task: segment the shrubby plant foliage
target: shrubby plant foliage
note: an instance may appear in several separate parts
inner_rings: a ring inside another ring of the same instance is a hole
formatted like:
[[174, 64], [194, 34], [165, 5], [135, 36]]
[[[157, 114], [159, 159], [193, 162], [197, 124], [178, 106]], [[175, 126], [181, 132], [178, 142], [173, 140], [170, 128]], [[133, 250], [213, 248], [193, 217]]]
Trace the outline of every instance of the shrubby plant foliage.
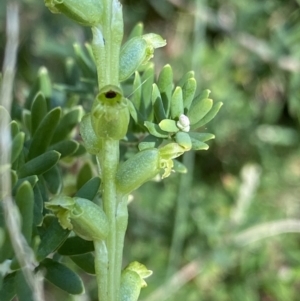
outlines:
[[[70, 81], [59, 86], [62, 91], [72, 94], [97, 91], [94, 100], [83, 107], [77, 102], [61, 107], [52, 102], [52, 85], [46, 68], [41, 68], [24, 106], [18, 108], [20, 118], [11, 120], [7, 126], [12, 141], [10, 165], [1, 167], [11, 169], [12, 192], [0, 191], [4, 203], [7, 195], [11, 195], [17, 204], [21, 225], [21, 231], [37, 262], [34, 273], [43, 272], [46, 279], [70, 294], [82, 294], [84, 290], [83, 282], [77, 273], [65, 265], [63, 258], [69, 258], [87, 273], [96, 275], [99, 301], [137, 301], [141, 288], [146, 286], [145, 279], [153, 273], [141, 263], [134, 261], [122, 269], [122, 256], [125, 233], [128, 221], [128, 196], [143, 184], [155, 177], [166, 178], [173, 172], [186, 172], [186, 167], [176, 159], [189, 150], [208, 150], [207, 140], [213, 139], [214, 135], [201, 130], [218, 112], [222, 104], [211, 99], [209, 89], [197, 94], [197, 85], [193, 72], [186, 73], [179, 82], [174, 83], [172, 66], [165, 64], [156, 80], [152, 58], [156, 49], [165, 46], [166, 42], [161, 36], [153, 33], [143, 34], [143, 25], [139, 24], [133, 29], [127, 41], [123, 41], [123, 25], [122, 6], [118, 0], [63, 0], [44, 0], [51, 12], [64, 15], [81, 25], [90, 27], [93, 35], [92, 42], [84, 47], [75, 44], [76, 63], [67, 63], [67, 72], [70, 76]], [[25, 279], [10, 235], [6, 228], [4, 214], [1, 215], [0, 263], [5, 263], [2, 275], [0, 295], [3, 301], [12, 300], [16, 295], [21, 301], [34, 299]], [[80, 160], [80, 156], [86, 156], [96, 166], [98, 175], [93, 177], [92, 164], [84, 164], [78, 174], [76, 189], [68, 192], [62, 186], [70, 163]], [[9, 118], [10, 113], [1, 106], [0, 115]], [[72, 76], [79, 71], [83, 76], [79, 81]], [[125, 86], [130, 96], [125, 97], [123, 90]], [[121, 142], [124, 147], [120, 150]]]

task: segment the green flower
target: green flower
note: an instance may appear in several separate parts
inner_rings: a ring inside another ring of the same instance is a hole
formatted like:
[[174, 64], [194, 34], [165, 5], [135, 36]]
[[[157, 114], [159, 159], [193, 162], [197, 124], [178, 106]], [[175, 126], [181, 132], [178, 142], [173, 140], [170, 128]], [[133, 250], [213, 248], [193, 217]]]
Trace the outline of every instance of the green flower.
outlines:
[[82, 25], [92, 27], [101, 24], [102, 14], [103, 10], [101, 1], [97, 0], [80, 0], [82, 1], [74, 0], [44, 0], [45, 4], [52, 13], [62, 13], [74, 21]]

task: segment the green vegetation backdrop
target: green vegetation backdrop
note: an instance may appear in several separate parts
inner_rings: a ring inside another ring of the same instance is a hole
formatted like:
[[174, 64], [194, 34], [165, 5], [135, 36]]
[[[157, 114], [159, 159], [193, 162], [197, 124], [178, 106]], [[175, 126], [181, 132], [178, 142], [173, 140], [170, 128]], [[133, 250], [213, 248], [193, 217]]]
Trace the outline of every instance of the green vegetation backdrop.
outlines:
[[[217, 117], [207, 125], [207, 130], [215, 134], [217, 139], [209, 142], [209, 151], [187, 154], [183, 159], [189, 170], [187, 175], [174, 174], [161, 183], [152, 182], [146, 184], [133, 194], [133, 201], [129, 207], [129, 225], [125, 244], [124, 263], [137, 259], [155, 272], [148, 280], [148, 287], [142, 291], [141, 301], [166, 301], [286, 301], [299, 300], [300, 276], [300, 158], [299, 128], [300, 114], [300, 1], [261, 0], [210, 0], [162, 0], [124, 0], [125, 31], [127, 35], [137, 22], [142, 21], [146, 32], [155, 32], [167, 39], [167, 46], [157, 51], [155, 59], [157, 73], [166, 62], [172, 64], [175, 80], [179, 79], [186, 71], [194, 70], [196, 79], [200, 85], [199, 90], [210, 88], [214, 101], [223, 101], [224, 105]], [[40, 0], [22, 0], [20, 12], [21, 32], [14, 93], [16, 103], [21, 107], [41, 65], [46, 67], [54, 84], [52, 101], [57, 104], [71, 104], [74, 99], [66, 99], [66, 95], [60, 92], [60, 83], [66, 83], [68, 76], [65, 71], [66, 62], [74, 56], [73, 43], [84, 43], [92, 38], [89, 31], [58, 15], [52, 15]], [[96, 295], [92, 277], [85, 276], [86, 290], [91, 299], [75, 299], [49, 285], [50, 300], [93, 300]], [[0, 57], [2, 62], [5, 43], [5, 1], [0, 2]], [[81, 166], [88, 166], [80, 172], [92, 173], [84, 156], [76, 166], [72, 166], [74, 177]], [[88, 94], [74, 93], [73, 98], [80, 98], [84, 105], [94, 96], [94, 90]], [[64, 192], [72, 191], [74, 179], [69, 174], [65, 181]], [[14, 105], [14, 115], [18, 118], [18, 108]]]

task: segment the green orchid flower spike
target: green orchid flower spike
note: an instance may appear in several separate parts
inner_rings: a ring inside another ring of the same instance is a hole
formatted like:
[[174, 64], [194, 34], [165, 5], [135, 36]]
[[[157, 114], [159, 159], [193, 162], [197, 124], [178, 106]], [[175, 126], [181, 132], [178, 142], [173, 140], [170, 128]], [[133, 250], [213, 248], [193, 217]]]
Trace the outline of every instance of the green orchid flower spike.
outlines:
[[76, 197], [72, 198], [67, 196], [58, 196], [53, 198], [50, 202], [45, 202], [45, 208], [53, 212], [57, 217], [63, 229], [73, 230], [77, 235], [86, 240], [92, 240], [92, 241], [105, 239], [108, 235], [109, 227], [107, 218], [102, 208], [97, 205], [89, 200], [81, 198]]

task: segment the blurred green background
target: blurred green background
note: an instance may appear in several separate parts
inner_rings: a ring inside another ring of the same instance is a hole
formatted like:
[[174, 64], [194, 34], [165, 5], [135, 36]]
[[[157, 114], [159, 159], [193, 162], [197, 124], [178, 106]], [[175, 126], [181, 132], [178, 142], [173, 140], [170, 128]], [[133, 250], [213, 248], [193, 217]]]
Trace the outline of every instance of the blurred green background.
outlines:
[[[138, 21], [144, 22], [145, 32], [155, 32], [166, 38], [168, 43], [165, 48], [157, 51], [154, 61], [158, 72], [167, 63], [172, 65], [176, 81], [189, 70], [194, 70], [200, 91], [207, 88], [212, 91], [211, 97], [216, 101], [223, 101], [224, 105], [217, 117], [207, 125], [207, 131], [216, 134], [216, 139], [210, 143], [210, 150], [185, 155], [183, 160], [190, 170], [186, 175], [174, 174], [162, 182], [147, 183], [134, 193], [134, 199], [130, 206], [130, 219], [124, 255], [124, 264], [137, 259], [155, 272], [148, 280], [148, 287], [142, 291], [141, 300], [146, 301], [284, 301], [299, 300], [300, 278], [300, 164], [299, 122], [300, 118], [300, 1], [264, 0], [210, 0], [143, 0], [123, 0], [126, 35]], [[54, 83], [66, 83], [65, 65], [68, 58], [74, 57], [73, 42], [82, 44], [91, 39], [89, 29], [78, 26], [62, 16], [51, 14], [44, 6], [43, 1], [33, 0], [21, 0], [20, 5], [20, 45], [14, 95], [21, 106], [24, 101], [40, 67], [46, 66]], [[0, 57], [2, 62], [5, 43], [5, 1], [0, 2]], [[86, 281], [87, 292], [93, 288], [93, 280], [89, 277]], [[56, 300], [67, 300], [65, 295], [56, 292]], [[69, 300], [95, 300], [83, 296]]]

